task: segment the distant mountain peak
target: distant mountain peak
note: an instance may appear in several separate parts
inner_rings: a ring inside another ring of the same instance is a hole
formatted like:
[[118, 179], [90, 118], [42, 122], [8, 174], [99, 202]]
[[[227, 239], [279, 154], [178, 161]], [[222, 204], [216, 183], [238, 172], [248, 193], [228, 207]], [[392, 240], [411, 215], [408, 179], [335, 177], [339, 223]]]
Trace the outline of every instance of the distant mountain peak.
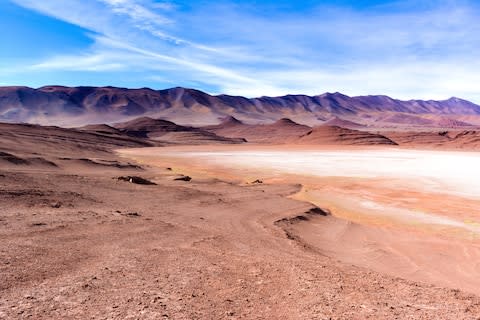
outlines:
[[469, 102], [469, 101], [453, 96], [446, 100], [445, 101], [460, 103]]
[[351, 98], [347, 95], [343, 94], [339, 92], [334, 92], [332, 93], [328, 92], [327, 92], [320, 95], [319, 96], [319, 97], [330, 98]]
[[282, 118], [278, 120], [274, 123], [279, 124], [296, 125], [297, 125], [299, 124], [295, 122], [289, 118]]

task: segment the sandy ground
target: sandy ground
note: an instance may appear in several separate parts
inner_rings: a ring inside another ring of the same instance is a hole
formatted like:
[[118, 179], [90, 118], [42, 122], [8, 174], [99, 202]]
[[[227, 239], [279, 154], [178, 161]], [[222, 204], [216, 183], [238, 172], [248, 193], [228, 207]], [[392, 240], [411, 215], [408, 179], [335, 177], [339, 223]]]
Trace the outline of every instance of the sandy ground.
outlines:
[[[108, 153], [88, 153], [89, 161], [55, 160], [58, 166], [54, 168], [11, 166], [0, 166], [0, 319], [344, 319], [478, 319], [480, 315], [480, 298], [468, 292], [437, 284], [433, 281], [415, 281], [375, 269], [367, 255], [356, 253], [349, 262], [343, 257], [359, 249], [348, 247], [348, 243], [359, 237], [374, 242], [403, 235], [407, 228], [402, 226], [385, 236], [389, 227], [386, 222], [358, 224], [358, 229], [340, 217], [308, 213], [314, 205], [293, 198], [302, 196], [305, 186], [292, 181], [280, 181], [281, 176], [265, 177], [278, 183], [243, 183], [265, 178], [254, 171], [215, 165], [216, 170], [166, 153], [166, 149], [139, 149], [123, 153], [123, 159]], [[114, 179], [126, 175], [138, 175], [153, 181], [157, 185], [139, 185]], [[342, 227], [355, 229], [345, 238], [331, 238], [332, 233], [320, 234], [316, 231]], [[437, 230], [415, 231], [420, 239], [435, 238]], [[449, 237], [467, 249], [467, 239], [453, 232]], [[181, 174], [190, 174], [193, 181], [174, 181]], [[128, 164], [133, 159], [144, 168], [135, 168]], [[330, 243], [330, 253], [319, 242]], [[363, 257], [367, 263], [355, 263]], [[61, 155], [72, 158], [72, 152]], [[341, 188], [339, 183], [331, 188]]]
[[[285, 228], [299, 239], [330, 257], [391, 275], [453, 288], [459, 288], [480, 295], [480, 210], [478, 206], [480, 193], [480, 172], [476, 163], [479, 155], [473, 152], [420, 151], [393, 148], [356, 148], [344, 150], [324, 149], [316, 147], [297, 148], [287, 151], [283, 148], [210, 148], [204, 148], [173, 148], [161, 153], [160, 160], [175, 157], [176, 164], [207, 175], [212, 172], [228, 179], [236, 179], [247, 183], [256, 179], [272, 183], [301, 183], [303, 189], [292, 197], [316, 205], [329, 212], [333, 216], [312, 221], [299, 221]], [[125, 154], [135, 154], [137, 160], [155, 163], [155, 149], [135, 150], [124, 151]]]

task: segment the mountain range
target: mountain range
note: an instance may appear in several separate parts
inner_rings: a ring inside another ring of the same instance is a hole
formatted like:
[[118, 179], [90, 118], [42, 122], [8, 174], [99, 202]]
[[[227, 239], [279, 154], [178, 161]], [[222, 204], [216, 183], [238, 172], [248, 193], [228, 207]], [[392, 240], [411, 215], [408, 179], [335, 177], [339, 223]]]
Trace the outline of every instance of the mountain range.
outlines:
[[21, 122], [72, 127], [89, 124], [112, 123], [129, 120], [143, 116], [166, 119], [181, 125], [202, 126], [217, 125], [224, 119], [231, 116], [247, 124], [270, 124], [287, 117], [298, 123], [313, 126], [328, 122], [333, 125], [358, 129], [364, 128], [464, 128], [480, 126], [480, 106], [466, 100], [453, 97], [446, 100], [397, 100], [384, 95], [350, 97], [340, 93], [325, 93], [317, 96], [297, 95], [251, 98], [226, 95], [211, 95], [198, 90], [178, 87], [164, 90], [155, 90], [147, 88], [131, 89], [112, 87], [79, 87], [47, 86], [36, 89], [16, 86], [17, 87], [0, 87], [0, 122]]

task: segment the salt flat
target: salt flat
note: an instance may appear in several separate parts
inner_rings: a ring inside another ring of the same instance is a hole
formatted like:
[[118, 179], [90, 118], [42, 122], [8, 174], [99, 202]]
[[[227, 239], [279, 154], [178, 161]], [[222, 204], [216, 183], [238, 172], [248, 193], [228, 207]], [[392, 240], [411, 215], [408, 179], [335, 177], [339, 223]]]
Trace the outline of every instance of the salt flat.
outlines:
[[[463, 202], [462, 198], [473, 200], [480, 199], [480, 153], [471, 152], [432, 151], [396, 149], [366, 149], [331, 151], [333, 150], [262, 150], [197, 151], [180, 151], [175, 155], [211, 165], [239, 170], [243, 168], [249, 172], [257, 172], [267, 176], [298, 175], [298, 180], [314, 189], [326, 191], [316, 183], [316, 177], [321, 185], [326, 177], [338, 177], [347, 178], [365, 185], [365, 191], [372, 188], [375, 183], [382, 185], [385, 189], [401, 191], [406, 189], [415, 190], [418, 194], [440, 197], [446, 195], [455, 196], [450, 202]], [[372, 194], [366, 197], [364, 191], [360, 193], [364, 195], [356, 202], [357, 212], [368, 210], [370, 214], [378, 212], [394, 214], [396, 218], [419, 223], [430, 223], [461, 228], [480, 234], [480, 225], [464, 222], [463, 216], [443, 217], [441, 213], [425, 211], [392, 203], [394, 199], [404, 198], [402, 194], [392, 195], [388, 201], [372, 201]], [[345, 196], [351, 199], [359, 195], [358, 192], [348, 192]], [[442, 199], [441, 206], [450, 205]], [[335, 185], [334, 181], [329, 181], [330, 188]], [[327, 193], [331, 199], [335, 196]], [[339, 199], [340, 203], [345, 199]]]
[[397, 149], [368, 150], [323, 151], [315, 150], [263, 151], [255, 150], [251, 151], [241, 150], [198, 152], [200, 151], [185, 151], [175, 152], [176, 156], [192, 158], [212, 164], [228, 167], [242, 167], [248, 169], [262, 169], [276, 172], [321, 177], [396, 178], [421, 181], [422, 187], [431, 191], [444, 192], [476, 198], [480, 198], [480, 153], [472, 152], [428, 151]]

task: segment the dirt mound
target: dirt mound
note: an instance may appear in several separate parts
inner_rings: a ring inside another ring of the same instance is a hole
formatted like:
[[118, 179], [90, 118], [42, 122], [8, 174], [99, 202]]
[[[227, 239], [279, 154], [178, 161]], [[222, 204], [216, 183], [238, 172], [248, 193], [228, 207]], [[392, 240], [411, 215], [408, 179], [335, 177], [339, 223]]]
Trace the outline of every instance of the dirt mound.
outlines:
[[41, 157], [34, 157], [32, 158], [28, 158], [28, 162], [33, 165], [37, 165], [51, 167], [58, 167], [58, 165], [54, 162], [53, 162]]
[[227, 116], [229, 117], [224, 117], [219, 119], [221, 122], [219, 124], [206, 126], [202, 127], [202, 129], [213, 132], [221, 130], [227, 130], [227, 131], [233, 128], [239, 128], [245, 126], [246, 124], [236, 118], [232, 116]]
[[314, 144], [327, 145], [397, 145], [397, 143], [382, 135], [361, 131], [337, 127], [335, 126], [320, 126], [313, 129], [295, 141], [295, 143], [302, 144], [309, 144], [316, 145]]
[[110, 154], [113, 149], [131, 147], [137, 147], [160, 146], [160, 143], [134, 138], [124, 135], [117, 135], [113, 136], [96, 132], [89, 132], [81, 130], [56, 127], [49, 127], [37, 125], [0, 123], [0, 144], [5, 152], [25, 155], [24, 158], [29, 157], [36, 157], [40, 156], [45, 158], [60, 157], [83, 157], [98, 156], [99, 153], [106, 154]]
[[86, 166], [92, 168], [108, 168], [125, 169], [142, 170], [142, 167], [134, 164], [128, 163], [123, 163], [119, 161], [113, 160], [98, 159], [82, 158], [60, 158], [60, 160], [67, 161], [72, 165], [79, 165]]
[[18, 156], [5, 152], [0, 152], [0, 163], [8, 164], [13, 165], [38, 166], [45, 167], [58, 167], [57, 164], [44, 158], [40, 157], [34, 157], [22, 158]]
[[146, 138], [153, 136], [158, 136], [162, 133], [172, 132], [179, 131], [191, 131], [195, 129], [178, 125], [170, 121], [165, 120], [161, 119], [155, 119], [148, 117], [139, 117], [141, 118], [134, 119], [130, 121], [114, 124], [115, 128], [119, 129], [123, 132], [131, 136]]
[[236, 144], [246, 142], [242, 139], [229, 138], [217, 135], [217, 134], [197, 128], [178, 125], [170, 121], [159, 119], [155, 119], [147, 117], [143, 117], [123, 123], [114, 125], [120, 130], [128, 135], [143, 138], [147, 138], [166, 143], [179, 144], [215, 144], [219, 143]]
[[4, 152], [0, 152], [0, 161], [12, 164], [19, 165], [27, 165], [28, 163], [28, 161], [22, 158], [16, 156], [12, 154]]
[[210, 126], [213, 128], [218, 127], [216, 128], [221, 128], [221, 127], [225, 128], [234, 126], [243, 125], [244, 123], [233, 116], [229, 116], [227, 117], [221, 118], [221, 123], [218, 125]]

